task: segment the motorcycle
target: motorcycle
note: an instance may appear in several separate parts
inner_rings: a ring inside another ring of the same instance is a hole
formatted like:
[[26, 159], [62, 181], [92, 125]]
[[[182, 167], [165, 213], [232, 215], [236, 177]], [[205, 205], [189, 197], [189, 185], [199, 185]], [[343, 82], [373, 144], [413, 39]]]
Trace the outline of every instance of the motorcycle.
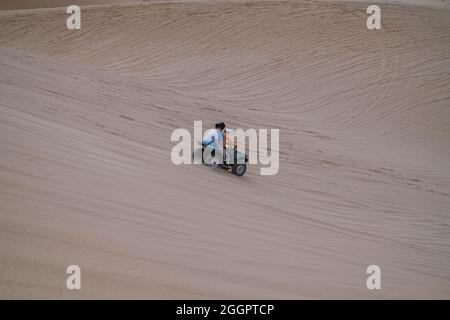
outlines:
[[[216, 152], [215, 148], [209, 147], [209, 144], [202, 144], [201, 153], [202, 163], [206, 165], [211, 166], [215, 168], [220, 168], [232, 173], [239, 177], [244, 175], [246, 171], [246, 164], [248, 161], [248, 157], [244, 154], [238, 151], [236, 147], [227, 147], [223, 150], [225, 150], [225, 157], [222, 151], [216, 158], [215, 152]], [[201, 152], [199, 147], [193, 154], [193, 159], [196, 152]], [[223, 159], [222, 163], [216, 160], [221, 158]], [[205, 156], [205, 149], [207, 150], [207, 154]]]

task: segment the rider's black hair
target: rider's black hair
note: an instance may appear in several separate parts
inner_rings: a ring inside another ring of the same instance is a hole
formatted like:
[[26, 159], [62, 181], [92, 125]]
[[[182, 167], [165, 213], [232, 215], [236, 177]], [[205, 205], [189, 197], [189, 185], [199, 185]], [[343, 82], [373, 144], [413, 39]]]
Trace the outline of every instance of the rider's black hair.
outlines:
[[225, 127], [225, 123], [223, 122], [219, 123], [216, 123], [215, 126], [216, 129], [224, 129]]

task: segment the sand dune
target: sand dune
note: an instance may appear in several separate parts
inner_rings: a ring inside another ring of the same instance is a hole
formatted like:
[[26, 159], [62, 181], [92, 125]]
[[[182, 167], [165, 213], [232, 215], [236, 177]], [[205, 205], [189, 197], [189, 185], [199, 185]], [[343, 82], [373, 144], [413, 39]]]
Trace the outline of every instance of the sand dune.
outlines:
[[[64, 7], [75, 4], [83, 7], [86, 6], [99, 5], [122, 4], [131, 3], [135, 4], [144, 3], [211, 3], [236, 2], [242, 2], [242, 0], [229, 0], [225, 1], [221, 0], [38, 0], [3, 0], [0, 4], [0, 10], [17, 10], [41, 8], [47, 8]], [[360, 0], [357, 2], [365, 2], [371, 4], [396, 4], [443, 8], [450, 8], [450, 0]], [[331, 3], [340, 1], [345, 2], [350, 2], [347, 0], [308, 0], [315, 2], [323, 2], [327, 1]], [[266, 0], [254, 0], [250, 2], [269, 2]], [[303, 0], [297, 0], [301, 4]], [[280, 1], [272, 1], [275, 2], [282, 2]], [[290, 1], [295, 2], [296, 0]]]
[[[365, 26], [365, 4], [305, 2], [267, 3], [182, 3], [83, 8], [82, 30], [70, 31], [65, 28], [66, 13], [53, 10], [0, 12], [0, 298], [450, 298], [450, 11], [405, 6], [383, 5], [383, 30], [369, 31]], [[170, 160], [170, 134], [174, 128], [192, 128], [194, 120], [201, 120], [208, 126], [220, 119], [235, 128], [280, 128], [280, 172], [274, 176], [259, 176], [259, 166], [252, 166], [242, 178], [200, 166], [174, 166]], [[68, 291], [65, 286], [67, 265], [78, 264], [82, 271], [82, 291]], [[375, 263], [382, 269], [382, 290], [366, 289], [366, 268]]]
[[40, 1], [32, 0], [3, 0], [0, 4], [0, 10], [17, 10], [30, 9], [43, 8], [66, 7], [72, 5], [86, 6], [89, 5], [106, 5], [113, 4], [136, 3], [140, 3], [145, 1], [139, 0], [38, 0]]

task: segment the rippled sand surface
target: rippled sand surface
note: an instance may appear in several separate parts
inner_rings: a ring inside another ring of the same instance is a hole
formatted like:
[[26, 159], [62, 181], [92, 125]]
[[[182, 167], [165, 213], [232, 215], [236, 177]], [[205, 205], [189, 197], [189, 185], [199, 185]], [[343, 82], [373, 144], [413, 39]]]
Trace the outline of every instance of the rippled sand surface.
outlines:
[[[0, 12], [0, 298], [308, 298], [450, 298], [450, 10], [382, 4], [382, 30], [370, 31], [366, 28], [366, 3], [297, 2], [275, 3], [164, 3], [82, 8], [82, 29], [76, 32], [65, 29], [66, 11], [55, 9]], [[193, 129], [193, 120], [203, 120], [205, 128], [220, 120], [235, 128], [280, 128], [280, 170], [276, 176], [259, 176], [259, 166], [251, 166], [243, 178], [202, 166], [175, 166], [170, 160], [170, 135], [175, 128]], [[66, 290], [66, 268], [73, 263], [82, 269], [82, 291]], [[382, 267], [382, 290], [366, 289], [366, 268], [373, 263]]]

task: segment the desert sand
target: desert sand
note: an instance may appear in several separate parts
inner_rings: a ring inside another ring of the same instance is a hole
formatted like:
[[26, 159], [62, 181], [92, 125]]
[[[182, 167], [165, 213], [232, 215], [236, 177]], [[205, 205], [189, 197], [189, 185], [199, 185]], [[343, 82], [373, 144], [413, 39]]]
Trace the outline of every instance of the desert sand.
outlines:
[[[167, 3], [92, 7], [82, 7], [82, 30], [67, 30], [65, 10], [0, 11], [0, 299], [88, 298], [194, 298], [345, 299], [450, 298], [450, 10], [382, 3], [382, 30], [371, 31], [366, 28], [366, 3], [300, 2]], [[170, 160], [172, 130], [179, 128], [192, 129], [194, 120], [202, 120], [206, 127], [222, 120], [232, 128], [280, 128], [280, 170], [276, 176], [260, 176], [258, 166], [251, 166], [242, 178], [203, 166], [175, 165]], [[66, 267], [73, 264], [81, 266], [81, 290], [66, 289]], [[366, 289], [366, 267], [373, 264], [381, 266], [381, 290]]]

